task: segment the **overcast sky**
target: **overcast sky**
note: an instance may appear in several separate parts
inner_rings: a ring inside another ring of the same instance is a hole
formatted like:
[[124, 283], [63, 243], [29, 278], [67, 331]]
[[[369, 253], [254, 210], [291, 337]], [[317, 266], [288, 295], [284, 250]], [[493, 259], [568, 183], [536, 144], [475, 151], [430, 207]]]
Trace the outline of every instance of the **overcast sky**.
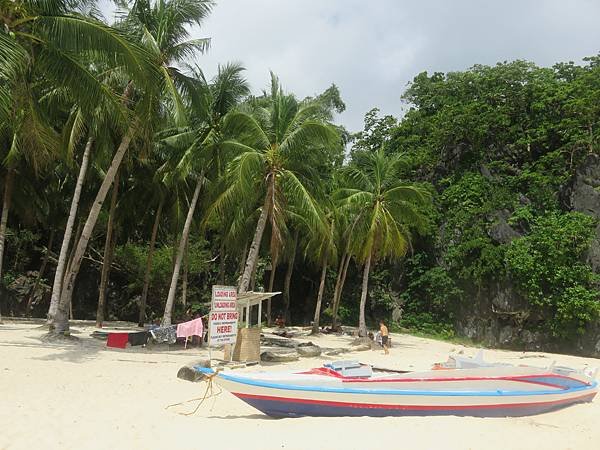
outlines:
[[194, 30], [194, 37], [212, 37], [211, 50], [197, 60], [207, 74], [214, 74], [218, 63], [240, 61], [247, 69], [246, 76], [256, 93], [268, 86], [270, 69], [278, 75], [285, 88], [302, 97], [321, 92], [333, 83], [338, 85], [348, 109], [336, 119], [353, 131], [361, 130], [364, 114], [373, 107], [379, 107], [384, 113], [398, 115], [402, 113], [401, 95], [409, 81], [420, 72], [463, 70], [475, 64], [494, 64], [499, 61], [525, 59], [547, 67], [558, 61], [580, 61], [582, 57], [598, 54], [600, 47], [600, 1], [596, 0], [333, 0], [217, 0], [217, 5], [201, 30]]

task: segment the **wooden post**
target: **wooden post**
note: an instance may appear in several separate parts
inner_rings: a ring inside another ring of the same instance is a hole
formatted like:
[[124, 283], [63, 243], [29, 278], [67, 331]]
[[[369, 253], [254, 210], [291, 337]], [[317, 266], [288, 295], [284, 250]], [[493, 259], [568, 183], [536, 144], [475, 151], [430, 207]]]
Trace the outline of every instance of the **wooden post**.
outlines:
[[248, 298], [247, 303], [247, 315], [246, 328], [248, 328], [250, 327], [251, 315], [251, 308], [250, 301]]
[[258, 328], [260, 329], [262, 325], [262, 315], [261, 317], [262, 311], [262, 300], [260, 300], [260, 301], [258, 304]]

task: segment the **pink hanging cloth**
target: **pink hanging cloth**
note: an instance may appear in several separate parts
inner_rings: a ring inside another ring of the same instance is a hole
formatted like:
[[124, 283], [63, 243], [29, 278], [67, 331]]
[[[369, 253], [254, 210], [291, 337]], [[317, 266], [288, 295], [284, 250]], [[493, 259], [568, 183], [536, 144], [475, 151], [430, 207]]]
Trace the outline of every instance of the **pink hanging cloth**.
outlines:
[[193, 320], [186, 322], [181, 323], [177, 325], [177, 336], [178, 338], [182, 337], [186, 338], [194, 335], [202, 337], [203, 335], [203, 323], [201, 317]]

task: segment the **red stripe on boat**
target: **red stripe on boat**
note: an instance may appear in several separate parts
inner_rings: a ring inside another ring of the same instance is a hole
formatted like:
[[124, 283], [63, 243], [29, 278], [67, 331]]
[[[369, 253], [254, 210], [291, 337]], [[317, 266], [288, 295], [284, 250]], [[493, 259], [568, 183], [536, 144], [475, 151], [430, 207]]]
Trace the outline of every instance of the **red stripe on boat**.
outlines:
[[[342, 377], [344, 383], [369, 382], [375, 383], [380, 382], [420, 382], [473, 381], [503, 380], [518, 381], [523, 381], [537, 383], [537, 381], [529, 380], [525, 380], [532, 378], [554, 378], [571, 380], [584, 385], [589, 385], [589, 383], [573, 378], [561, 375], [548, 373], [544, 374], [523, 375], [507, 376], [501, 376], [479, 377], [472, 376], [458, 377], [411, 378], [387, 378], [383, 379], [355, 378]], [[543, 382], [539, 382], [539, 384], [548, 384]]]
[[510, 408], [515, 407], [519, 408], [532, 406], [555, 405], [572, 402], [589, 398], [591, 400], [597, 393], [592, 393], [560, 400], [541, 402], [515, 403], [476, 405], [394, 405], [363, 403], [353, 403], [332, 401], [305, 399], [289, 398], [251, 394], [232, 393], [240, 399], [251, 399], [276, 401], [284, 403], [296, 403], [313, 404], [325, 406], [339, 407], [358, 408], [398, 409], [401, 410], [458, 410], [483, 409]]

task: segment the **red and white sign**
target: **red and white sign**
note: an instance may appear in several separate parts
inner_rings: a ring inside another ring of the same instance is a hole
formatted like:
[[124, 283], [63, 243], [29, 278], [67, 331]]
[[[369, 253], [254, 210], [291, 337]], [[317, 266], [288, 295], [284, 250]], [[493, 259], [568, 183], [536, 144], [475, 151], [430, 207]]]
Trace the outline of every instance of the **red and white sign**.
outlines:
[[209, 318], [209, 346], [219, 346], [235, 343], [237, 336], [237, 329], [239, 317], [239, 313], [236, 309], [237, 305], [237, 291], [235, 287], [213, 285], [212, 290], [212, 306]]
[[237, 336], [237, 329], [239, 316], [239, 312], [235, 311], [211, 311], [209, 318], [209, 346], [218, 346], [226, 344], [231, 344], [235, 343]]
[[237, 291], [235, 287], [227, 286], [222, 286], [214, 285], [212, 288], [212, 304], [211, 311], [227, 311], [236, 310], [237, 304]]

